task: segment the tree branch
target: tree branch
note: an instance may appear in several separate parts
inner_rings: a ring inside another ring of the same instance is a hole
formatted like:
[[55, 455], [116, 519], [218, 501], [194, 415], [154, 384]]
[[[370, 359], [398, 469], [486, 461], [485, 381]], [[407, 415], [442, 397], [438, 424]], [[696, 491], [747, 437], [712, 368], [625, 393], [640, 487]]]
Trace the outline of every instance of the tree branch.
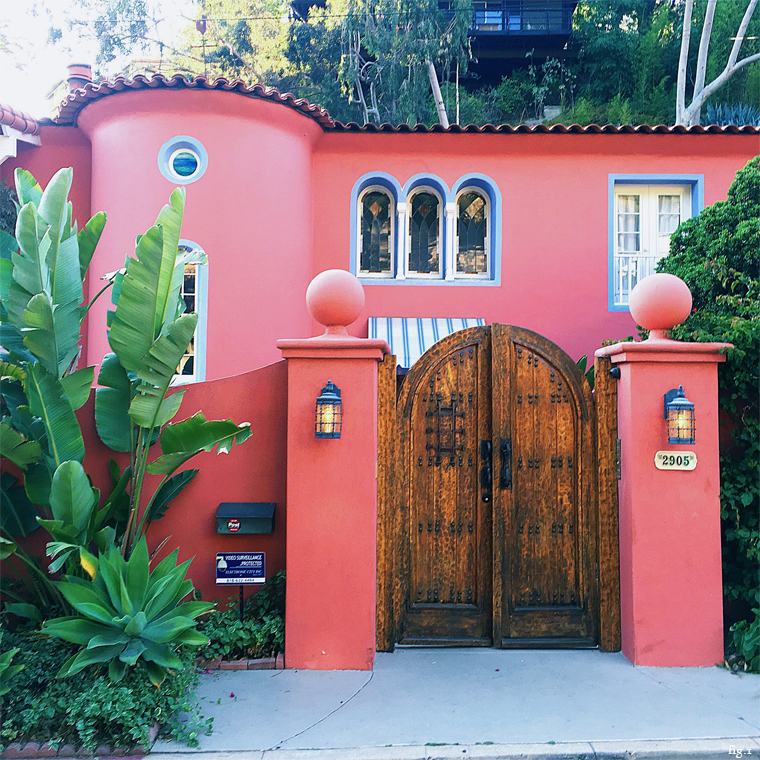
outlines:
[[693, 8], [693, 0], [686, 0], [684, 11], [681, 46], [680, 50], [677, 77], [676, 110], [676, 124], [682, 123], [682, 119], [685, 108], [685, 100], [686, 80], [688, 57], [690, 42], [691, 24]]
[[730, 71], [726, 70], [708, 85], [692, 103], [684, 113], [682, 123], [686, 126], [692, 126], [694, 113], [703, 105], [705, 100], [724, 84], [732, 75], [745, 66], [760, 60], [760, 53], [756, 53], [743, 59], [734, 65]]
[[[700, 94], [704, 87], [706, 72], [706, 66], [717, 0], [708, 0], [705, 17], [699, 48], [695, 83], [692, 98], [692, 102]], [[694, 117], [697, 122], [699, 119], [699, 110]]]

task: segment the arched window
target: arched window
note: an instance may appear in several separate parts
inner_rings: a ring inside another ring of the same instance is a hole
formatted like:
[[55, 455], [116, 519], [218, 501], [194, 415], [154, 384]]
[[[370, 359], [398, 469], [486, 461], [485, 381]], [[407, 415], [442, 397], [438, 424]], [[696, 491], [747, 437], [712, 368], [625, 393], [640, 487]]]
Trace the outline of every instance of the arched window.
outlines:
[[394, 235], [394, 205], [390, 194], [382, 188], [371, 187], [362, 194], [359, 201], [360, 235], [359, 245], [360, 255], [360, 275], [393, 277]]
[[185, 257], [183, 282], [179, 291], [185, 305], [185, 313], [198, 313], [198, 323], [192, 339], [179, 365], [173, 383], [178, 384], [205, 380], [205, 358], [207, 303], [207, 261], [206, 254], [200, 246], [189, 241], [181, 240], [178, 248], [179, 254]]
[[490, 276], [489, 265], [490, 256], [489, 227], [489, 219], [490, 211], [487, 198], [484, 193], [475, 188], [466, 188], [459, 193], [457, 200], [456, 239], [456, 265], [455, 276], [469, 276], [486, 278]]
[[423, 187], [411, 193], [408, 204], [408, 248], [407, 271], [409, 276], [424, 276], [441, 278], [442, 223], [443, 219], [441, 198], [430, 188]]

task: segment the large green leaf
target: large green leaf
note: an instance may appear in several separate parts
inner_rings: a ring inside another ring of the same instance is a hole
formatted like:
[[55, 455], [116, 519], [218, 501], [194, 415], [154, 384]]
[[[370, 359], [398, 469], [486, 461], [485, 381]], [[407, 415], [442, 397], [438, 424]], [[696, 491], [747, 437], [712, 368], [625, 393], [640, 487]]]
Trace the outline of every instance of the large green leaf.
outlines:
[[184, 267], [177, 267], [178, 250], [181, 226], [184, 211], [185, 195], [185, 188], [175, 188], [170, 197], [170, 203], [164, 206], [157, 217], [156, 224], [162, 226], [163, 236], [163, 249], [162, 262], [157, 294], [157, 305], [160, 310], [163, 304], [163, 311], [157, 311], [154, 324], [155, 336], [164, 331], [167, 325], [178, 316], [179, 294], [184, 275]]
[[169, 478], [163, 483], [155, 494], [149, 507], [146, 522], [149, 523], [161, 519], [166, 512], [171, 501], [179, 495], [179, 494], [200, 471], [196, 469], [189, 469], [176, 474]]
[[37, 207], [41, 200], [43, 192], [41, 187], [31, 173], [23, 169], [17, 168], [14, 173], [15, 186], [19, 204], [23, 205], [27, 203], [32, 202]]
[[22, 318], [25, 347], [34, 354], [49, 372], [61, 377], [79, 350], [78, 344], [80, 333], [80, 329], [77, 304], [73, 302], [62, 304], [54, 304], [47, 293], [38, 293], [29, 300]]
[[71, 526], [75, 535], [86, 538], [88, 529], [94, 522], [94, 512], [97, 508], [99, 491], [91, 486], [89, 479], [82, 466], [78, 461], [65, 461], [57, 468], [53, 477], [50, 496], [50, 506], [54, 520], [61, 520], [65, 526]]
[[160, 439], [163, 454], [147, 466], [148, 472], [170, 474], [194, 455], [202, 451], [212, 451], [218, 444], [218, 453], [228, 453], [233, 443], [241, 443], [251, 436], [250, 424], [244, 423], [238, 426], [230, 420], [206, 421], [203, 413], [199, 412], [192, 417], [178, 423], [167, 425], [162, 432]]
[[[112, 627], [74, 616], [51, 619], [45, 622], [43, 627], [46, 634], [56, 636], [70, 642], [86, 646], [92, 638], [108, 634], [114, 630]], [[114, 641], [108, 643], [119, 643]]]
[[104, 358], [98, 376], [98, 383], [101, 387], [96, 390], [95, 407], [95, 416], [96, 428], [100, 438], [108, 447], [116, 451], [127, 452], [132, 450], [133, 442], [133, 424], [128, 412], [132, 397], [132, 383], [115, 353], [108, 353]]
[[73, 410], [60, 382], [56, 377], [38, 365], [29, 365], [25, 385], [31, 413], [43, 420], [47, 434], [49, 451], [55, 463], [56, 469], [63, 462], [69, 460], [83, 461], [85, 452], [81, 431]]
[[80, 279], [83, 281], [96, 247], [102, 234], [106, 221], [106, 215], [103, 211], [95, 214], [77, 234], [79, 249]]
[[13, 554], [18, 548], [14, 541], [9, 540], [1, 536], [0, 537], [0, 560], [5, 560]]
[[4, 457], [23, 470], [29, 465], [39, 461], [41, 457], [41, 447], [39, 441], [28, 440], [22, 435], [14, 430], [9, 424], [4, 421], [0, 423], [0, 451]]
[[34, 504], [41, 506], [48, 506], [52, 477], [49, 466], [44, 462], [40, 462], [28, 467], [24, 476], [24, 489], [29, 500]]
[[81, 408], [88, 400], [94, 378], [94, 366], [83, 368], [61, 378], [61, 383], [68, 398], [74, 410]]
[[46, 255], [50, 245], [50, 236], [45, 233], [40, 234], [36, 210], [32, 204], [28, 202], [19, 212], [16, 227], [16, 236], [20, 246], [19, 253], [13, 260], [13, 279], [9, 285], [8, 306], [9, 317], [14, 325], [19, 328], [23, 327], [22, 317], [30, 297], [42, 292], [49, 285], [49, 273], [46, 261]]
[[193, 336], [197, 322], [197, 314], [186, 314], [179, 317], [167, 327], [166, 332], [159, 337], [142, 360], [142, 365], [137, 372], [138, 378], [143, 381], [138, 387], [138, 392], [130, 407], [129, 413], [135, 424], [148, 428], [152, 428], [165, 424], [177, 413], [183, 391], [164, 398], [177, 367]]
[[16, 478], [6, 471], [0, 475], [0, 526], [7, 535], [14, 536], [28, 536], [39, 528], [37, 521], [38, 512], [25, 493], [24, 488], [16, 484]]
[[67, 600], [80, 614], [93, 620], [109, 626], [116, 615], [116, 611], [94, 584], [85, 582], [80, 584], [73, 582], [77, 579], [68, 576], [66, 581], [55, 584]]

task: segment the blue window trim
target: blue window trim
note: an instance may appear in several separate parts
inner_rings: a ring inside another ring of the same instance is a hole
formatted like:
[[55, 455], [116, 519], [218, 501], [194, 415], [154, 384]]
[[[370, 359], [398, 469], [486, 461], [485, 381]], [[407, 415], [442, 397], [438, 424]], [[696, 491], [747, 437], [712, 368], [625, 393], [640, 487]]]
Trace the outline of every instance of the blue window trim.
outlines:
[[616, 185], [629, 185], [633, 184], [648, 185], [687, 185], [691, 186], [692, 217], [697, 216], [704, 207], [704, 175], [666, 174], [609, 174], [608, 185], [608, 312], [629, 312], [629, 305], [614, 304], [614, 271], [615, 189]]
[[[391, 175], [384, 172], [371, 172], [363, 175], [354, 184], [351, 194], [350, 223], [350, 257], [349, 270], [365, 285], [473, 287], [492, 287], [501, 285], [501, 227], [502, 197], [497, 184], [485, 174], [469, 173], [458, 179], [451, 190], [440, 177], [429, 173], [418, 173], [409, 178], [403, 186]], [[465, 187], [478, 187], [488, 195], [490, 208], [491, 239], [490, 243], [491, 275], [490, 279], [471, 279], [459, 278], [455, 280], [418, 278], [397, 279], [399, 236], [406, 232], [398, 229], [398, 216], [395, 212], [399, 202], [405, 202], [412, 191], [424, 186], [431, 187], [440, 194], [444, 207], [441, 211], [444, 215], [442, 248], [444, 256], [449, 243], [445, 220], [445, 204], [455, 202], [458, 192]], [[394, 202], [394, 226], [393, 277], [363, 277], [358, 270], [358, 199], [367, 188], [374, 186], [382, 187], [388, 190]]]
[[489, 199], [490, 211], [489, 220], [491, 235], [490, 239], [491, 277], [487, 280], [482, 280], [483, 284], [501, 285], [501, 263], [502, 257], [501, 253], [502, 231], [502, 197], [499, 189], [495, 182], [485, 175], [477, 173], [466, 174], [455, 182], [452, 191], [452, 200], [456, 200], [457, 196], [462, 189], [468, 187], [477, 187], [486, 193]]
[[[195, 335], [195, 352], [194, 361], [195, 379], [182, 381], [181, 376], [173, 379], [173, 385], [185, 385], [205, 381], [206, 377], [207, 322], [208, 312], [208, 272], [209, 266], [208, 264], [198, 266], [196, 284], [196, 311], [198, 318]], [[201, 250], [205, 252], [205, 248], [193, 241], [181, 239], [178, 245]]]
[[[205, 174], [208, 164], [208, 155], [202, 144], [194, 138], [186, 135], [180, 135], [167, 140], [161, 147], [158, 154], [158, 167], [162, 175], [173, 184], [185, 185], [197, 181]], [[194, 174], [184, 178], [172, 171], [170, 164], [171, 157], [176, 151], [182, 149], [192, 150], [198, 157], [199, 161], [198, 167]]]

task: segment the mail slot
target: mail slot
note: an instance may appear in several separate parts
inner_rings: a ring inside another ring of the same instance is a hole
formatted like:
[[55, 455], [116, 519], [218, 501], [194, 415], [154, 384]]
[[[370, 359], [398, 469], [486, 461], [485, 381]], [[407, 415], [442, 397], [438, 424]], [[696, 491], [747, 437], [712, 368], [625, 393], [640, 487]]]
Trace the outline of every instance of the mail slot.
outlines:
[[263, 502], [244, 502], [242, 503], [220, 503], [216, 514], [217, 533], [224, 534], [263, 534], [272, 533], [274, 529], [274, 521], [275, 503]]

